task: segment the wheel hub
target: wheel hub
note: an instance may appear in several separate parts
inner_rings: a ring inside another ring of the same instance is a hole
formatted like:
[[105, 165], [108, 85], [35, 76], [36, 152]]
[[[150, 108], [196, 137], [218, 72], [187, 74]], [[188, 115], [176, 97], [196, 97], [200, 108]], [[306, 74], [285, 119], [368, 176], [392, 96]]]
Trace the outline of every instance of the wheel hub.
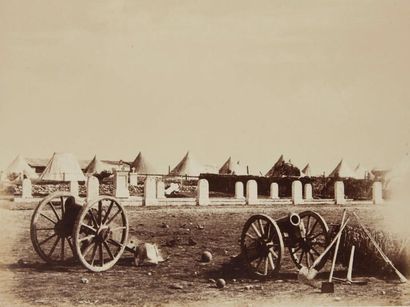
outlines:
[[109, 227], [105, 226], [106, 227], [102, 226], [104, 227], [100, 227], [97, 232], [96, 239], [99, 242], [105, 242], [108, 238], [111, 232]]

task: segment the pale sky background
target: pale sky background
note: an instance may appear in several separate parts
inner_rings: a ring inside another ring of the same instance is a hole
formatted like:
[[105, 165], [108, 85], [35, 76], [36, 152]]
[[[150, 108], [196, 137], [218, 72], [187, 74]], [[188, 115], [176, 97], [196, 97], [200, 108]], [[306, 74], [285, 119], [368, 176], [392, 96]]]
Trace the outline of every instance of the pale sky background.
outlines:
[[410, 133], [410, 1], [170, 1], [112, 1], [0, 0], [0, 169], [4, 169], [19, 152], [26, 157], [49, 158], [55, 150], [72, 152], [80, 159], [91, 159], [96, 152], [101, 159], [119, 159], [132, 160], [140, 151], [161, 170], [175, 166], [188, 149], [201, 163], [221, 165], [229, 156], [265, 173], [282, 153], [301, 168], [309, 161], [315, 172], [330, 171], [342, 157], [353, 167], [359, 162], [368, 168], [393, 166], [409, 151]]

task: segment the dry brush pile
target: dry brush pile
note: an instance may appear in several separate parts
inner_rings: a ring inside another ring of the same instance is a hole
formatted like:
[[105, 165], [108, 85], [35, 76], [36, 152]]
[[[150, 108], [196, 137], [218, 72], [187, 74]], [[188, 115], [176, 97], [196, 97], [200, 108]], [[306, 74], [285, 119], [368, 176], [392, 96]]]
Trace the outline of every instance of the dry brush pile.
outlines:
[[[353, 269], [354, 273], [369, 275], [382, 275], [389, 276], [393, 274], [393, 270], [383, 259], [365, 232], [360, 225], [347, 225], [342, 234], [339, 248], [338, 259], [339, 263], [346, 267], [348, 266], [352, 246], [354, 245], [355, 249]], [[399, 271], [408, 277], [410, 274], [410, 243], [406, 236], [382, 230], [369, 229], [369, 231], [379, 246]], [[334, 237], [341, 225], [335, 225], [331, 231], [331, 236]]]

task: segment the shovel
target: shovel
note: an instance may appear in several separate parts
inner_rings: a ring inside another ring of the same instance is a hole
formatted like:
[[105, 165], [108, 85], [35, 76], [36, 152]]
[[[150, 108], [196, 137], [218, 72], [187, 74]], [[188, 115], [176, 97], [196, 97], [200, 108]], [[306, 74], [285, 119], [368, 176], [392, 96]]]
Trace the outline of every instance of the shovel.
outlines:
[[[321, 291], [324, 293], [333, 293], [334, 291], [334, 284], [332, 280], [335, 267], [336, 263], [337, 257], [340, 241], [341, 236], [340, 235], [337, 239], [334, 253], [333, 258], [331, 269], [328, 282], [323, 282], [322, 284]], [[343, 212], [341, 223], [341, 225], [343, 225], [346, 215], [346, 208]]]
[[316, 276], [318, 274], [318, 270], [315, 268], [322, 260], [330, 250], [336, 242], [340, 236], [341, 236], [342, 232], [349, 221], [349, 218], [347, 218], [343, 225], [340, 228], [338, 232], [331, 242], [319, 257], [315, 260], [310, 268], [308, 268], [302, 265], [302, 268], [299, 270], [298, 275], [298, 280], [310, 285], [316, 287], [312, 281]]

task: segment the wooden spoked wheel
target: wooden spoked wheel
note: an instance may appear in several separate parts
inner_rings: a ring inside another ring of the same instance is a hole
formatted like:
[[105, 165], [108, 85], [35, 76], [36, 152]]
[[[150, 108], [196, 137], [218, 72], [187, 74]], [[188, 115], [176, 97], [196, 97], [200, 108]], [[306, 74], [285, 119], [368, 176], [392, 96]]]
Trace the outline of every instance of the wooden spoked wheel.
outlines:
[[35, 209], [31, 220], [30, 233], [33, 246], [38, 255], [46, 262], [52, 264], [59, 264], [73, 259], [75, 254], [72, 236], [72, 231], [76, 213], [78, 212], [80, 207], [76, 203], [74, 196], [68, 192], [56, 192], [49, 195], [42, 200]]
[[[301, 233], [302, 231], [300, 238], [289, 247], [291, 257], [299, 270], [303, 266], [310, 268], [319, 255], [321, 255], [330, 242], [328, 225], [323, 218], [318, 213], [311, 211], [305, 211], [299, 214], [301, 221]], [[325, 264], [328, 258], [326, 255], [315, 267], [315, 269], [320, 270]]]
[[76, 221], [74, 228], [74, 243], [76, 252], [81, 263], [88, 269], [95, 272], [101, 272], [109, 269], [118, 261], [126, 247], [129, 227], [125, 210], [115, 198], [108, 196], [102, 196], [83, 207]]
[[278, 272], [280, 268], [280, 262], [283, 257], [284, 245], [281, 232], [275, 221], [267, 215], [259, 214], [250, 217], [245, 224], [243, 230], [241, 237], [241, 248], [242, 254], [250, 270], [255, 274], [259, 276], [267, 276], [272, 275]]

